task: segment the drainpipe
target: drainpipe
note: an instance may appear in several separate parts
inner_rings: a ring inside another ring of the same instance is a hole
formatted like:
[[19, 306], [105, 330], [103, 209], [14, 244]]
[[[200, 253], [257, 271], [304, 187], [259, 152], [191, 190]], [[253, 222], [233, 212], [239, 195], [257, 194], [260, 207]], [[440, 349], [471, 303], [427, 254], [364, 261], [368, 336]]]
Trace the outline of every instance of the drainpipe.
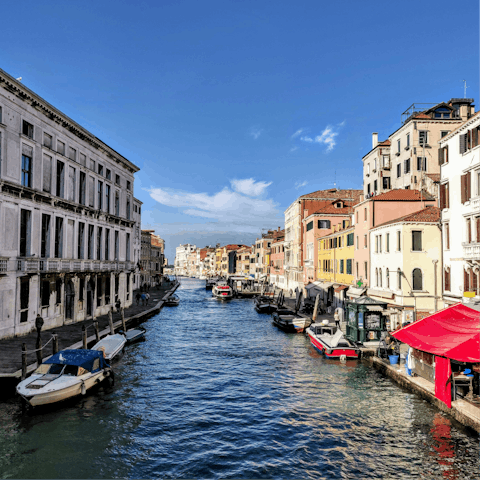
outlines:
[[437, 270], [437, 266], [438, 260], [434, 259], [436, 260], [432, 260], [432, 262], [434, 266], [434, 312], [437, 312]]

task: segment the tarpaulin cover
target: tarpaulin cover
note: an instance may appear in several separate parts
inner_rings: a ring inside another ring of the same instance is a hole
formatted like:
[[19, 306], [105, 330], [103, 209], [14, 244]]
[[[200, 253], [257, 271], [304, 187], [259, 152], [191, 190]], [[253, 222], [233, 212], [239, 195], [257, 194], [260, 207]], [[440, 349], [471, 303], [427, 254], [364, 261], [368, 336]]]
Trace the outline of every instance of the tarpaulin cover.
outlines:
[[416, 349], [436, 355], [463, 362], [480, 362], [480, 313], [464, 304], [456, 304], [392, 333], [395, 338]]
[[[65, 350], [56, 353], [42, 363], [49, 364], [58, 364], [79, 366], [91, 372], [97, 371], [109, 366], [103, 356], [103, 352], [99, 351], [79, 349]], [[98, 358], [100, 360], [98, 369], [93, 370], [94, 360]]]
[[442, 357], [436, 357], [435, 364], [435, 397], [445, 403], [448, 408], [451, 408], [451, 375], [452, 373], [450, 359]]

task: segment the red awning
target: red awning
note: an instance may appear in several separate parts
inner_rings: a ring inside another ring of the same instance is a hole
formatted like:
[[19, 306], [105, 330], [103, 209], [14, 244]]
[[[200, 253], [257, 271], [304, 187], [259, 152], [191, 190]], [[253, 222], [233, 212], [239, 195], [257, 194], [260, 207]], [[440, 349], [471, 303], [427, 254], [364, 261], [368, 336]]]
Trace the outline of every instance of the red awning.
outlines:
[[480, 362], [480, 313], [464, 304], [459, 303], [409, 325], [397, 331], [392, 333], [394, 337], [416, 349], [436, 355], [463, 362]]

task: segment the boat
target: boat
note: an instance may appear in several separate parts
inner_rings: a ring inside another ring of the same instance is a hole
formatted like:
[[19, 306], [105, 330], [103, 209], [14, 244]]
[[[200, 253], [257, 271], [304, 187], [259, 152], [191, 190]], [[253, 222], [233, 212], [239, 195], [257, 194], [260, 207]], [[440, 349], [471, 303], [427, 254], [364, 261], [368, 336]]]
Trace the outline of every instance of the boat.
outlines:
[[91, 388], [109, 377], [113, 383], [113, 371], [101, 351], [79, 349], [77, 350], [63, 350], [53, 355], [47, 359], [34, 371], [32, 375], [18, 384], [16, 390], [27, 405], [36, 406], [51, 404], [72, 398], [81, 395], [85, 395]]
[[145, 328], [141, 327], [137, 327], [137, 328], [129, 330], [124, 334], [126, 338], [126, 342], [127, 344], [131, 344], [137, 341], [141, 340], [145, 338], [146, 330]]
[[296, 333], [300, 333], [304, 331], [311, 323], [311, 318], [299, 316], [293, 312], [293, 314], [284, 314], [277, 312], [273, 312], [273, 323], [279, 328], [287, 332]]
[[213, 287], [212, 292], [213, 296], [219, 299], [224, 300], [231, 299], [233, 296], [233, 291], [231, 287], [225, 282], [219, 282]]
[[170, 296], [165, 300], [165, 306], [178, 306], [180, 302], [180, 298], [176, 295], [174, 294]]
[[115, 359], [121, 354], [127, 341], [125, 335], [118, 333], [116, 334], [110, 334], [106, 336], [94, 345], [91, 350], [98, 351], [103, 351], [106, 359], [109, 362]]
[[255, 299], [255, 310], [259, 313], [265, 313], [270, 314], [276, 311], [277, 309], [277, 305], [273, 303], [272, 302], [272, 298], [268, 298], [263, 296], [260, 296]]
[[207, 278], [206, 281], [206, 290], [212, 290], [213, 288], [217, 282], [217, 278]]
[[311, 343], [317, 350], [328, 358], [338, 358], [343, 357], [353, 359], [359, 358], [360, 350], [359, 348], [344, 336], [343, 332], [334, 325], [324, 324], [312, 324], [307, 330]]

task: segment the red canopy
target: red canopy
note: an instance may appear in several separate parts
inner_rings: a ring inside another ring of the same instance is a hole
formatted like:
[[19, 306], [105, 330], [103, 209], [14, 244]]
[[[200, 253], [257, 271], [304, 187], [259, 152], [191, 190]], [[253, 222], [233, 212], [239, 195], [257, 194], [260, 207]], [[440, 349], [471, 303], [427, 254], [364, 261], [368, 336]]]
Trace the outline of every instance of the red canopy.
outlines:
[[476, 363], [480, 362], [480, 312], [463, 304], [459, 303], [409, 325], [397, 331], [392, 333], [394, 337], [416, 349], [440, 356], [459, 361]]

